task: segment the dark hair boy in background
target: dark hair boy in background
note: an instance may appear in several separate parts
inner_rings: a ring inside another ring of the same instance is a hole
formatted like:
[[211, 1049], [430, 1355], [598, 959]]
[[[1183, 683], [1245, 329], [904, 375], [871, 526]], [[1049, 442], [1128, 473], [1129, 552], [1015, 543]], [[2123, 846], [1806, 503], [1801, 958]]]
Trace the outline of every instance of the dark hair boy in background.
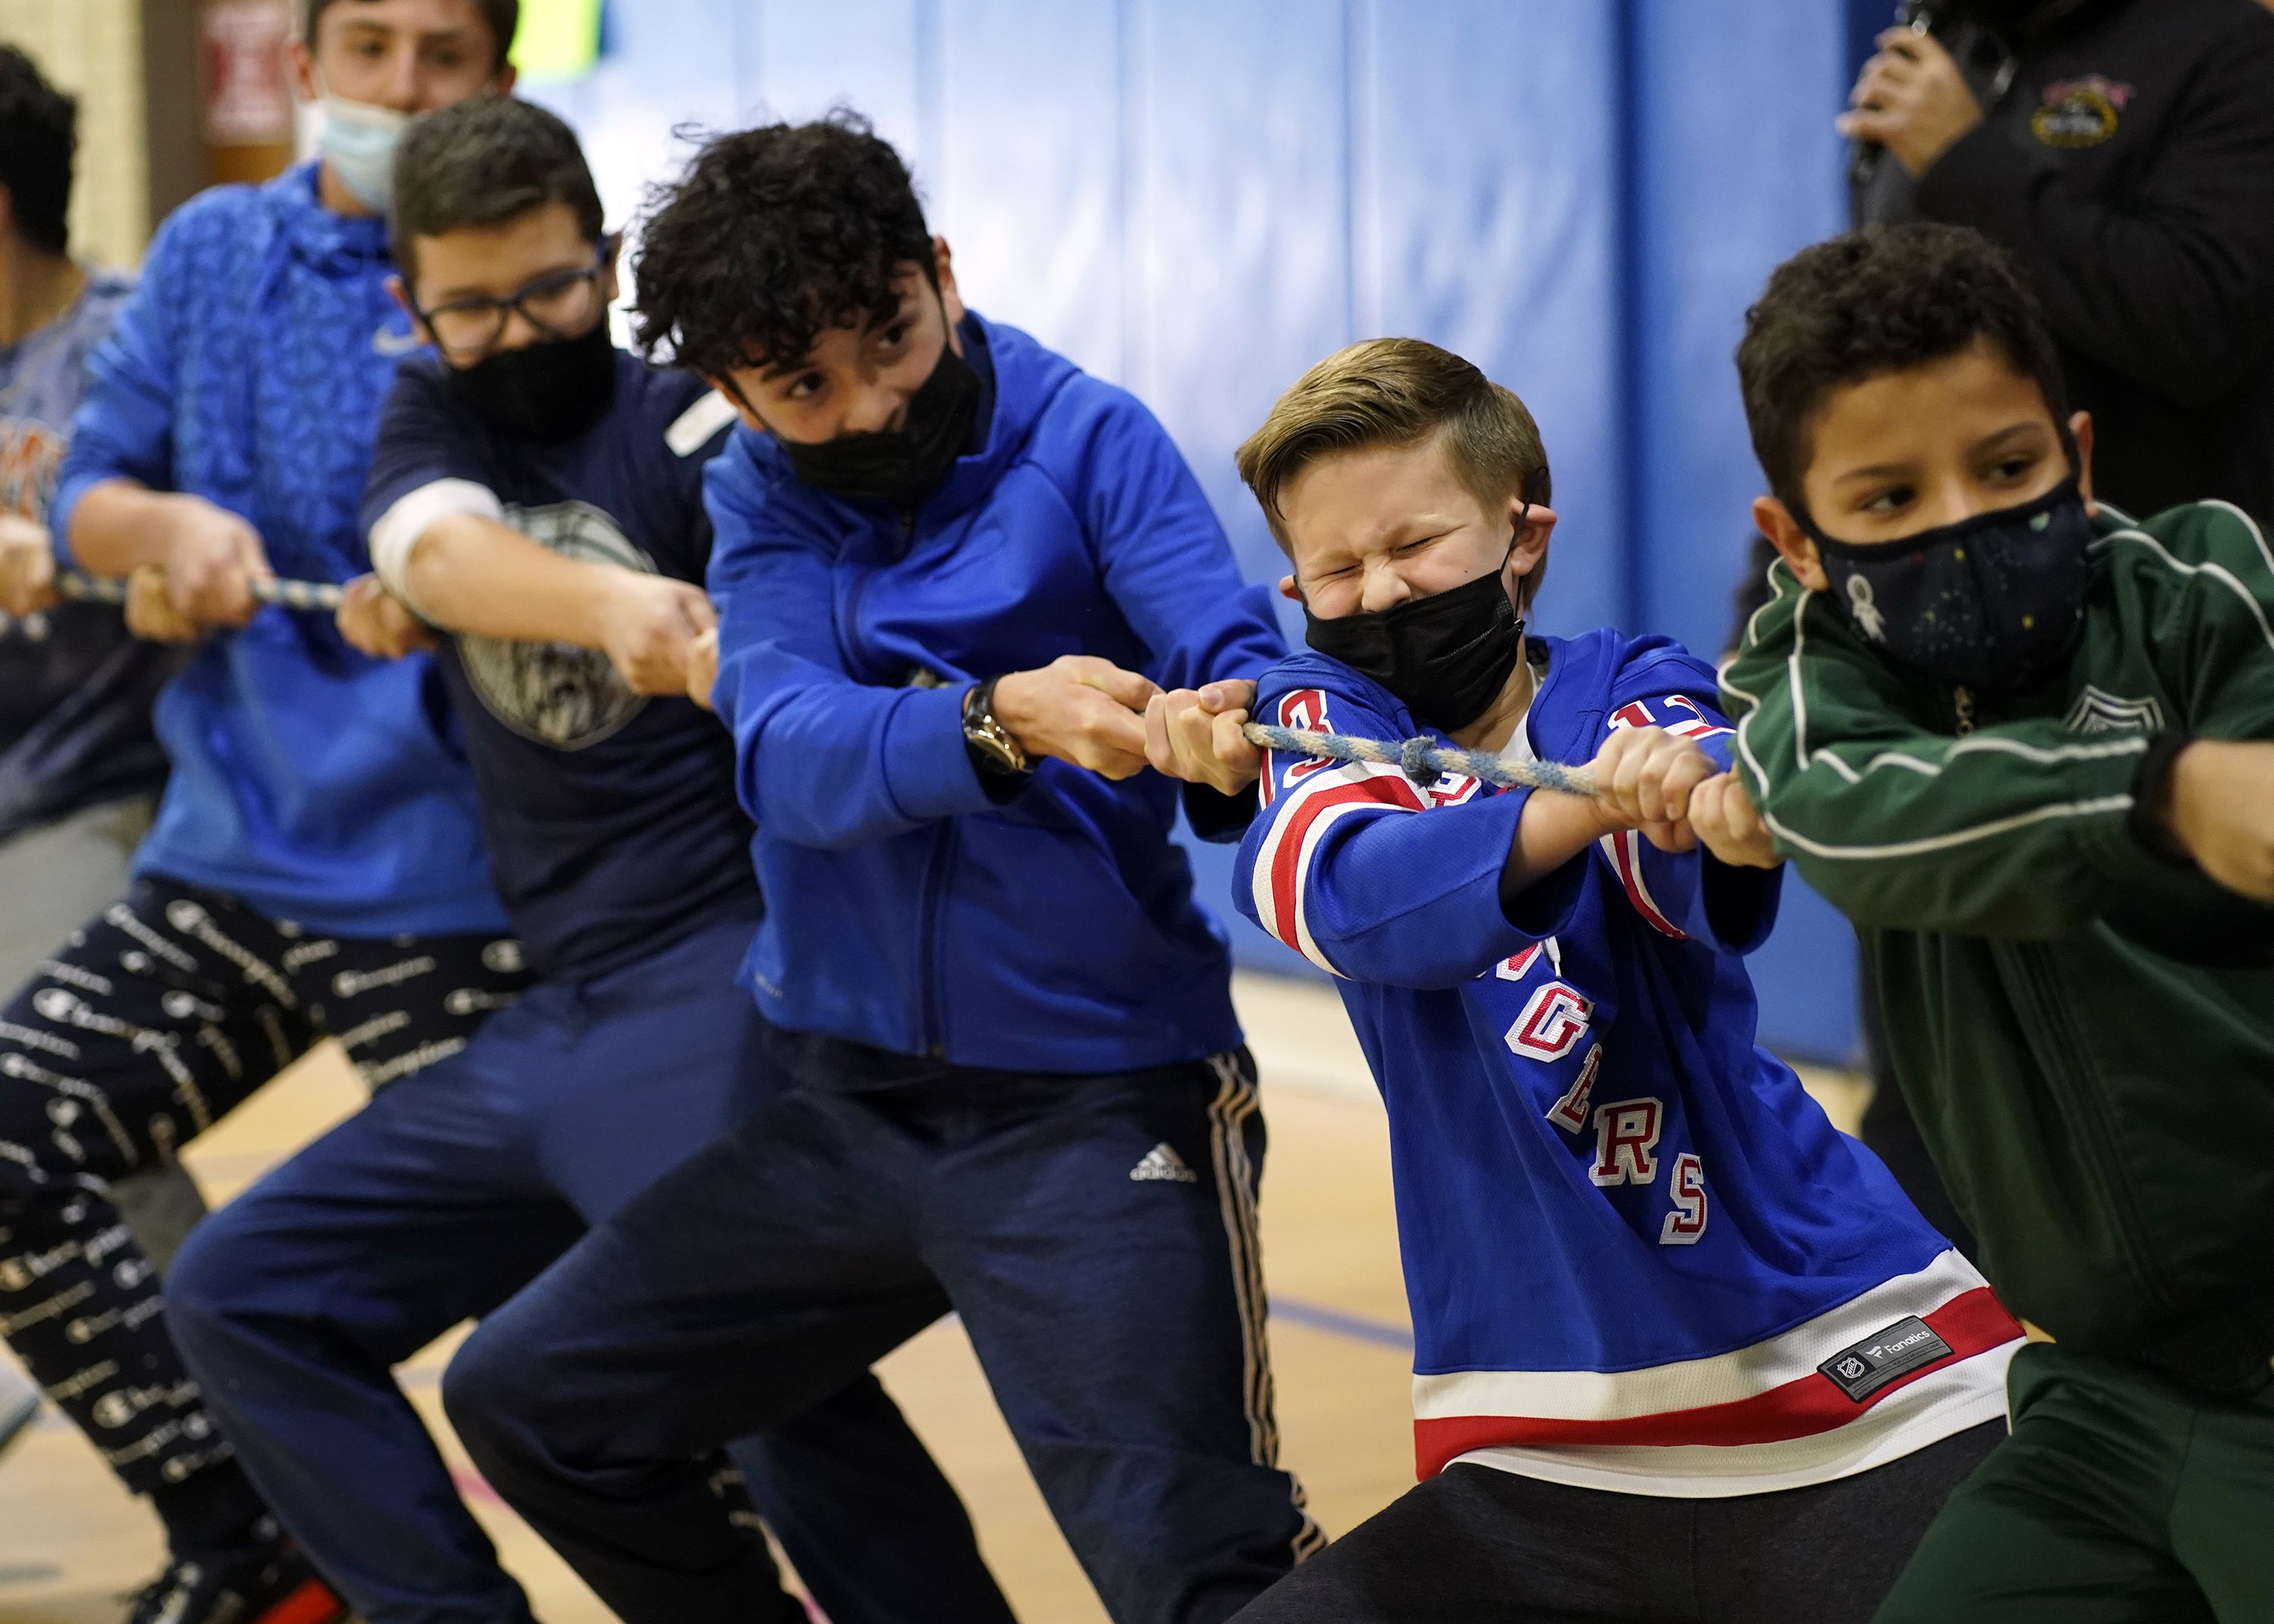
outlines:
[[[596, 1221], [776, 1088], [735, 972], [764, 909], [745, 856], [750, 824], [734, 798], [732, 739], [686, 695], [685, 648], [712, 616], [699, 583], [711, 551], [701, 479], [735, 414], [696, 376], [651, 368], [611, 342], [616, 245], [574, 133], [541, 108], [485, 96], [414, 123], [396, 163], [393, 236], [403, 296], [438, 355], [406, 362], [388, 400], [364, 510], [385, 596], [359, 583], [350, 623], [371, 651], [392, 656], [419, 637], [402, 603], [445, 632], [439, 660], [467, 739], [499, 889], [538, 981], [463, 1051], [398, 1083], [207, 1223], [168, 1288], [176, 1336], [245, 1466], [367, 1624], [527, 1623], [529, 1605], [468, 1512], [391, 1370], [465, 1316], [484, 1314], [527, 1282]], [[874, 1378], [862, 1372], [764, 1443], [743, 1447], [752, 1493], [830, 1617], [842, 1624], [1009, 1624], [959, 1501]]]
[[[707, 474], [719, 648], [716, 689], [768, 906], [745, 975], [794, 1089], [631, 1202], [475, 1335], [445, 1379], [446, 1402], [484, 1472], [630, 1624], [745, 1620], [772, 1587], [762, 1546], [727, 1522], [697, 1461], [725, 1440], [794, 1413], [952, 1309], [961, 1315], [998, 1401], [1069, 1542], [1120, 1624], [1224, 1620], [1319, 1542], [1293, 1478], [1278, 1469], [1254, 1207], [1263, 1129], [1229, 992], [1229, 955], [1170, 836], [1180, 792], [1145, 768], [1144, 706], [1158, 689], [1258, 675], [1284, 649], [1261, 589], [1243, 586], [1224, 535], [1173, 444], [1144, 408], [1015, 331], [968, 313], [897, 154], [850, 117], [727, 135], [706, 147], [650, 222], [639, 270], [643, 334], [736, 400], [745, 425]], [[1245, 814], [1214, 791], [1184, 798], [1203, 830]]]
[[[125, 887], [129, 857], [149, 821], [166, 769], [148, 715], [156, 693], [180, 662], [175, 654], [132, 638], [115, 606], [60, 601], [46, 515], [73, 417], [86, 387], [87, 357], [108, 333], [132, 284], [125, 276], [84, 267], [71, 256], [67, 223], [77, 140], [77, 109], [19, 49], [0, 46], [0, 985], [17, 986], [72, 929]], [[161, 1267], [203, 1207], [185, 1170], [170, 1163], [113, 1184], [113, 1196]], [[35, 1412], [41, 1401], [9, 1363], [0, 1359], [0, 1449]]]
[[144, 597], [188, 630], [216, 628], [159, 698], [155, 717], [172, 775], [126, 893], [72, 936], [0, 1013], [0, 1302], [11, 1346], [133, 1491], [149, 1495], [169, 1533], [169, 1568], [133, 1605], [134, 1616], [182, 1624], [322, 1620], [338, 1605], [279, 1530], [211, 1422], [168, 1336], [154, 1271], [116, 1219], [106, 1181], [165, 1159], [330, 1033], [375, 1087], [455, 1050], [523, 980], [482, 854], [472, 781], [439, 707], [427, 658], [388, 665], [354, 651], [328, 620], [258, 604], [252, 583], [271, 574], [339, 582], [368, 568], [357, 516], [381, 395], [417, 338], [390, 298], [383, 200], [395, 124], [410, 114], [510, 85], [511, 0], [327, 0], [295, 53], [301, 91], [328, 108], [318, 159], [260, 188], [219, 187], [193, 199], [162, 226], [111, 336], [98, 349], [49, 515], [59, 562], [112, 576], [143, 572]]

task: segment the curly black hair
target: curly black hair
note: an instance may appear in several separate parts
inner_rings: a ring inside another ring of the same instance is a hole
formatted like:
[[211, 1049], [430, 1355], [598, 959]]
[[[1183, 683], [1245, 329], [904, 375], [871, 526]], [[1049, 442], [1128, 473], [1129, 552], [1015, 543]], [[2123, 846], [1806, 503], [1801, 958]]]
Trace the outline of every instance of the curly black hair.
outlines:
[[68, 253], [67, 214], [71, 199], [77, 136], [75, 101], [55, 89], [25, 53], [11, 45], [0, 46], [0, 186], [6, 189], [14, 230], [28, 243], [45, 252], [59, 256]]
[[741, 367], [795, 361], [808, 353], [825, 327], [892, 321], [900, 305], [892, 283], [914, 263], [937, 283], [931, 239], [907, 166], [863, 117], [842, 107], [816, 123], [773, 124], [717, 137], [704, 144], [679, 181], [651, 190], [636, 270], [636, 342], [651, 358], [667, 350], [677, 364], [718, 378]]
[[1841, 387], [1945, 358], [1984, 338], [2038, 385], [2056, 424], [2066, 435], [2067, 393], [2055, 345], [2023, 270], [2003, 249], [1970, 228], [1924, 222], [1864, 229], [1805, 249], [1773, 272], [1762, 297], [1748, 312], [1736, 359], [1748, 423], [1757, 456], [1773, 494], [1796, 514], [1805, 512], [1801, 488], [1812, 452], [1810, 436], [1827, 397]]

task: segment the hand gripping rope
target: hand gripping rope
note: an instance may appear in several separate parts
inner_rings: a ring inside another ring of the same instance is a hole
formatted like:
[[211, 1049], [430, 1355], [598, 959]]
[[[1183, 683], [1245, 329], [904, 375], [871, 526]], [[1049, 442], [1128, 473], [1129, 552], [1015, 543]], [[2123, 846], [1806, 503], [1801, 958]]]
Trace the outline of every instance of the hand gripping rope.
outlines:
[[1377, 763], [1397, 766], [1413, 782], [1423, 785], [1449, 771], [1504, 786], [1533, 788], [1592, 798], [1598, 791], [1592, 770], [1545, 761], [1512, 762], [1488, 752], [1442, 748], [1420, 736], [1394, 742], [1248, 722], [1242, 730], [1246, 740], [1259, 747], [1337, 761]]
[[[336, 583], [262, 577], [249, 582], [251, 595], [262, 603], [280, 605], [290, 609], [330, 613], [341, 607], [343, 589]], [[92, 575], [77, 571], [62, 571], [56, 576], [55, 590], [64, 599], [124, 605], [127, 598], [127, 582], [120, 578]]]

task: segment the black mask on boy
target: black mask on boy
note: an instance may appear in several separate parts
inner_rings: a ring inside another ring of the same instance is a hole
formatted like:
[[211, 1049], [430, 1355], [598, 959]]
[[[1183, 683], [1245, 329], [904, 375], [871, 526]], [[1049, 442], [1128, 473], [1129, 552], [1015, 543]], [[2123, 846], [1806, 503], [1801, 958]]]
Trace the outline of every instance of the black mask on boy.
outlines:
[[913, 509], [938, 487], [955, 462], [970, 447], [983, 389], [976, 372], [946, 342], [932, 372], [909, 399], [901, 429], [842, 435], [824, 442], [808, 444], [777, 439], [796, 477], [811, 487], [847, 498], [883, 500], [903, 510]]
[[608, 322], [603, 318], [585, 334], [495, 352], [470, 368], [445, 367], [445, 379], [465, 404], [494, 430], [516, 439], [550, 443], [566, 440], [597, 423], [611, 405], [616, 380], [616, 355]]
[[2090, 524], [2074, 475], [2041, 498], [1887, 544], [1859, 545], [1836, 542], [1803, 518], [1801, 523], [1817, 545], [1832, 594], [1859, 634], [1900, 664], [1943, 683], [1989, 695], [2025, 694], [2064, 667], [2081, 632], [2090, 578]]
[[1507, 554], [1493, 570], [1454, 589], [1379, 611], [1321, 620], [1305, 605], [1307, 645], [1374, 680], [1403, 702], [1419, 719], [1448, 733], [1475, 721], [1497, 697], [1521, 653], [1524, 626], [1502, 578], [1525, 519], [1519, 515]]

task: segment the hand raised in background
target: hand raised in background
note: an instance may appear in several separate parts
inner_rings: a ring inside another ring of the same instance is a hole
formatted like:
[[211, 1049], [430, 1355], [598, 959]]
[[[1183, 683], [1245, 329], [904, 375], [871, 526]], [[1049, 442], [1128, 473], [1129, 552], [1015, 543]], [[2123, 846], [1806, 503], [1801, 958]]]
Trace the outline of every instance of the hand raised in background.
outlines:
[[1899, 26], [1877, 36], [1878, 53], [1866, 63], [1850, 95], [1851, 110], [1836, 120], [1838, 132], [1850, 139], [1879, 142], [1914, 177], [1924, 173], [1955, 142], [1984, 121], [1983, 111], [1953, 56], [1932, 35]]

